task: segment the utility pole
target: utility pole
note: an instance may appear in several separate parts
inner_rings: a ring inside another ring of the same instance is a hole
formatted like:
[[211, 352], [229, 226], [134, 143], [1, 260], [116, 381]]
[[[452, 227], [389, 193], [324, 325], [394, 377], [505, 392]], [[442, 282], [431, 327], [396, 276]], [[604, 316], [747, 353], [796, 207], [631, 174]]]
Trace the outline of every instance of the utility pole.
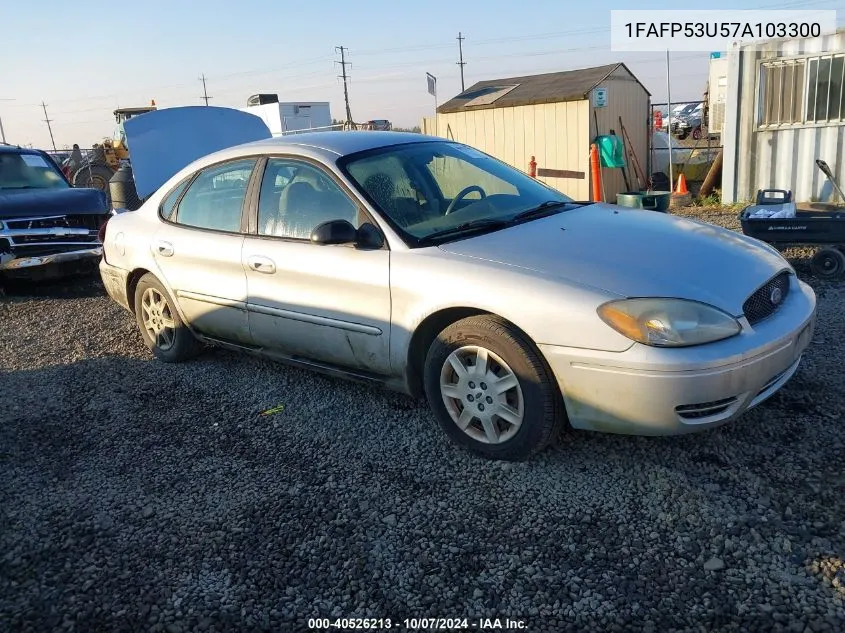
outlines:
[[203, 85], [203, 95], [201, 98], [205, 100], [205, 105], [208, 106], [208, 100], [214, 98], [207, 95], [206, 82], [206, 77], [203, 73], [200, 78], [199, 78]]
[[673, 155], [672, 150], [672, 130], [671, 126], [672, 120], [671, 88], [670, 71], [670, 52], [667, 48], [666, 55], [667, 87], [667, 112], [668, 126], [667, 130], [668, 152], [669, 159], [668, 163], [669, 175], [669, 187], [670, 195], [674, 190], [673, 176], [674, 178], [672, 159]]
[[[0, 143], [1, 143], [5, 144], [6, 142], [5, 132], [3, 127], [2, 120], [0, 117]], [[14, 101], [14, 99], [8, 98], [3, 98], [5, 99], [0, 99], [0, 101]]]
[[351, 126], [352, 121], [347, 84], [348, 76], [346, 72], [346, 65], [349, 63], [345, 61], [345, 54], [346, 48], [342, 46], [334, 48], [339, 52], [341, 57], [341, 61], [335, 63], [340, 63], [342, 67], [342, 76], [344, 87], [344, 95], [346, 111], [347, 124]]
[[460, 31], [457, 38], [459, 45], [459, 62], [456, 63], [460, 68], [462, 93], [465, 89], [464, 80], [464, 67], [467, 63], [463, 61], [462, 50], [462, 41], [466, 39], [462, 35]]
[[50, 124], [52, 120], [48, 116], [46, 108], [46, 105], [42, 99], [41, 105], [43, 109], [45, 118], [44, 121], [47, 125], [51, 140], [52, 145], [54, 151], [56, 151], [56, 147], [52, 131]]

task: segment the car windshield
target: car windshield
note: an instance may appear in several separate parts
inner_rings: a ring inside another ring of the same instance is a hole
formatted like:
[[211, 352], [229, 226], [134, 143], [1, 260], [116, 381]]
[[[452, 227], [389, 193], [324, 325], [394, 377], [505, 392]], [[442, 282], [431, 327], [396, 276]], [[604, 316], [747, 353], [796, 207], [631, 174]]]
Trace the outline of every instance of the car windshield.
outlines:
[[52, 162], [40, 154], [32, 154], [12, 152], [0, 152], [0, 190], [31, 189], [52, 189], [69, 187], [68, 183], [64, 180]]
[[560, 211], [572, 199], [498, 160], [468, 146], [451, 142], [425, 141], [399, 145], [348, 156], [339, 162], [341, 168], [370, 202], [385, 216], [406, 241], [418, 244], [429, 243], [435, 236], [446, 235], [451, 239], [463, 237], [463, 229], [485, 228], [491, 230], [518, 219], [527, 221], [535, 209], [538, 215]]

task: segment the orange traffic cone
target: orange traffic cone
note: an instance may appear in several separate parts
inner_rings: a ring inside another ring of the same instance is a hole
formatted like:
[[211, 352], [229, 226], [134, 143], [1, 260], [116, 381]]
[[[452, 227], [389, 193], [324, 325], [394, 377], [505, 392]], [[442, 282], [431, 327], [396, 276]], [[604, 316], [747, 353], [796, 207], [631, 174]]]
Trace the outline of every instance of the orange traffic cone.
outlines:
[[676, 191], [677, 194], [682, 195], [690, 193], [688, 192], [685, 176], [682, 172], [679, 176]]

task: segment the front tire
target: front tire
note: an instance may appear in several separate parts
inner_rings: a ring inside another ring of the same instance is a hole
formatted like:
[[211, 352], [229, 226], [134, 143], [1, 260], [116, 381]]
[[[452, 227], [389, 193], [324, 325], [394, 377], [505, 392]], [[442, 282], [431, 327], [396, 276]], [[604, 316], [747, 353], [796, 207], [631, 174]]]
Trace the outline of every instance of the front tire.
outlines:
[[516, 461], [526, 459], [545, 448], [559, 432], [563, 416], [562, 401], [549, 369], [531, 341], [514, 326], [501, 319], [490, 316], [475, 316], [454, 323], [440, 333], [429, 348], [424, 367], [424, 383], [426, 396], [440, 426], [454, 442], [475, 453], [488, 458]]
[[139, 281], [136, 287], [134, 301], [136, 321], [145, 344], [159, 360], [170, 363], [181, 362], [195, 357], [201, 350], [201, 345], [182, 321], [168, 292], [154, 275], [147, 273]]
[[103, 191], [106, 196], [108, 205], [112, 204], [109, 185], [110, 178], [114, 175], [114, 171], [104, 164], [95, 163], [88, 166], [84, 166], [78, 169], [73, 176], [72, 184], [74, 187], [93, 188]]

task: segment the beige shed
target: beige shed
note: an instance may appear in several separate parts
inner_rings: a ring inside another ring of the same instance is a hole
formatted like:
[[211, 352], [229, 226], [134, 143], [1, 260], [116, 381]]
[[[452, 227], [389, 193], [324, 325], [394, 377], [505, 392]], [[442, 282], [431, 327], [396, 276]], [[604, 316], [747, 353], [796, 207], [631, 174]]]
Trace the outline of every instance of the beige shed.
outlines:
[[[621, 137], [620, 116], [630, 140], [632, 148], [644, 173], [648, 175], [648, 127], [651, 94], [622, 62], [603, 66], [560, 72], [479, 82], [437, 108], [437, 116], [423, 119], [421, 128], [424, 133], [443, 137], [470, 145], [527, 172], [531, 157], [535, 157], [538, 179], [579, 200], [590, 200], [591, 184], [589, 164], [589, 145], [598, 134], [609, 134], [611, 130]], [[615, 194], [627, 190], [620, 169], [606, 168], [602, 170], [606, 201], [615, 202]], [[628, 176], [632, 188], [637, 188], [632, 162], [626, 159]]]

